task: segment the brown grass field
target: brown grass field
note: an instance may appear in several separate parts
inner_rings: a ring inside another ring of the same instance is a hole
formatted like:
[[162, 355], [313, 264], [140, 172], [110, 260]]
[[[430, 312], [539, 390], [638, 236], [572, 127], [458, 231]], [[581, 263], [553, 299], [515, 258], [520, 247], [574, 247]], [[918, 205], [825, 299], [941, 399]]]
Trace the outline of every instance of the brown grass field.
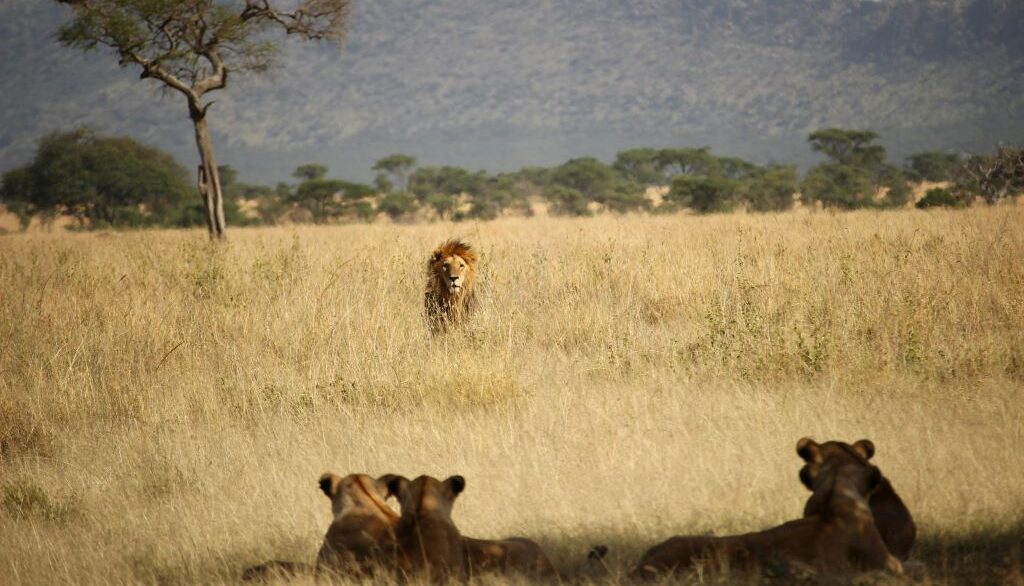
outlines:
[[[570, 578], [591, 543], [609, 544], [611, 574], [598, 581], [616, 583], [644, 549], [673, 534], [752, 531], [798, 517], [808, 493], [798, 481], [797, 438], [875, 440], [879, 464], [919, 521], [919, 540], [905, 578], [866, 577], [888, 583], [1022, 583], [1024, 521], [1024, 205], [963, 210], [693, 216], [508, 219], [487, 223], [235, 229], [224, 246], [209, 245], [202, 231], [7, 234], [0, 237], [0, 584], [119, 583], [236, 583], [243, 567], [272, 558], [312, 562], [330, 518], [330, 506], [315, 484], [322, 471], [466, 476], [467, 486], [454, 511], [462, 533], [482, 538], [526, 534], [544, 545]], [[465, 237], [481, 251], [480, 310], [462, 334], [430, 339], [421, 316], [425, 260], [433, 246], [451, 235]]]

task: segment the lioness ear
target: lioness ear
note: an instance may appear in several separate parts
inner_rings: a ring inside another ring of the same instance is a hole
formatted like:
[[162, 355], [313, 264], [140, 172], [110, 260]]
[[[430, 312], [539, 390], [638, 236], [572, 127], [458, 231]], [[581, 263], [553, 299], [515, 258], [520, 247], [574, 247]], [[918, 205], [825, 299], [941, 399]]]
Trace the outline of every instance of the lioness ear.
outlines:
[[456, 476], [449, 477], [445, 482], [449, 487], [452, 492], [453, 496], [460, 494], [465, 488], [465, 478], [459, 475], [454, 475]]
[[808, 463], [820, 463], [822, 460], [819, 444], [810, 438], [808, 437], [802, 437], [797, 444], [797, 454]]
[[409, 481], [403, 476], [392, 474], [388, 474], [379, 478], [378, 481], [382, 481], [386, 484], [387, 490], [387, 497], [395, 496], [396, 497], [401, 498], [401, 494], [407, 486]]
[[870, 460], [875, 452], [875, 446], [869, 439], [861, 439], [853, 444], [851, 447], [858, 453], [863, 456], [865, 460]]
[[319, 480], [319, 484], [320, 488], [328, 498], [333, 498], [336, 493], [341, 480], [341, 478], [335, 474], [331, 473], [324, 473]]

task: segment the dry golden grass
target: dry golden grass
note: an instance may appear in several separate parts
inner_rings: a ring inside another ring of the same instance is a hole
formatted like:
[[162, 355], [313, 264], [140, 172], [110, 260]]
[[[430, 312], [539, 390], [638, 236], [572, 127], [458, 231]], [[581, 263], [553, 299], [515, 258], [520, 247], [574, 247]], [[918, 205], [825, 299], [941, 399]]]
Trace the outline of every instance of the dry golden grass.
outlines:
[[[322, 471], [464, 475], [469, 483], [455, 510], [462, 532], [480, 537], [528, 534], [550, 549], [558, 565], [570, 574], [591, 543], [611, 544], [612, 581], [647, 547], [673, 534], [755, 530], [799, 516], [806, 493], [797, 479], [796, 439], [874, 439], [879, 463], [920, 522], [912, 580], [925, 583], [1019, 580], [1024, 492], [1024, 207], [1007, 206], [954, 211], [510, 220], [481, 224], [234, 229], [226, 246], [210, 246], [201, 232], [9, 234], [0, 238], [0, 584], [236, 582], [243, 567], [269, 558], [312, 561], [331, 513], [315, 482]], [[464, 236], [481, 250], [480, 309], [464, 335], [429, 339], [421, 316], [424, 261], [434, 245], [451, 235]]]

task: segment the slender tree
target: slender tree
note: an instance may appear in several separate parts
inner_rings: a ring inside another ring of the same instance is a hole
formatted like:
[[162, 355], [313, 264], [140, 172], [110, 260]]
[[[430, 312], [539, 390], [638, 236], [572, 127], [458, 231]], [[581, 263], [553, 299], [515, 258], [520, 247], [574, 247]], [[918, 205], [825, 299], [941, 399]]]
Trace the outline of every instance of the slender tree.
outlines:
[[142, 79], [153, 79], [185, 96], [199, 154], [198, 185], [205, 204], [210, 237], [216, 241], [225, 237], [222, 187], [207, 120], [208, 111], [213, 102], [205, 99], [207, 93], [227, 87], [229, 73], [262, 72], [271, 67], [279, 46], [268, 37], [274, 31], [310, 40], [340, 41], [344, 34], [349, 12], [349, 0], [54, 0], [72, 6], [73, 19], [60, 28], [59, 40], [67, 46], [88, 50], [101, 46], [108, 47], [116, 53], [119, 65], [139, 67]]

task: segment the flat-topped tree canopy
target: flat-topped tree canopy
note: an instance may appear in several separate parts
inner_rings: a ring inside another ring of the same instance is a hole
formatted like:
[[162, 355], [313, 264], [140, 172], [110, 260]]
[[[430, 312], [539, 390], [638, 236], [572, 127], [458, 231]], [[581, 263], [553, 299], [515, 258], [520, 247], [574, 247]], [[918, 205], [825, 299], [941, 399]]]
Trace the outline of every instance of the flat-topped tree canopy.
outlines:
[[275, 32], [310, 40], [341, 41], [345, 35], [350, 5], [349, 0], [234, 0], [54, 0], [72, 7], [73, 18], [59, 30], [58, 39], [67, 46], [90, 50], [101, 46], [113, 49], [122, 67], [137, 66], [141, 69], [140, 77], [155, 79], [186, 96], [200, 156], [199, 187], [206, 204], [211, 239], [222, 239], [225, 231], [221, 185], [206, 118], [211, 103], [201, 100], [206, 93], [226, 87], [229, 72], [262, 72], [272, 67], [280, 46], [273, 39]]

